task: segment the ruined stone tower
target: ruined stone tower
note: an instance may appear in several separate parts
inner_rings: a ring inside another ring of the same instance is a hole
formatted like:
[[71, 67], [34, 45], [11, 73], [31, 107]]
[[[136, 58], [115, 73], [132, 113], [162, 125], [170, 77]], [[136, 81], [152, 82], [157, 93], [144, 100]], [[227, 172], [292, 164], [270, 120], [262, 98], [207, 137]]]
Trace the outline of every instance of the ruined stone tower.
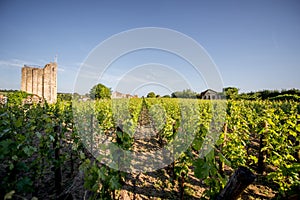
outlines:
[[38, 95], [38, 96], [42, 97], [49, 103], [55, 103], [57, 99], [57, 63], [53, 62], [48, 63], [50, 64], [46, 64], [44, 68], [42, 68], [30, 67], [25, 65], [22, 69], [22, 73], [21, 90], [29, 93]]

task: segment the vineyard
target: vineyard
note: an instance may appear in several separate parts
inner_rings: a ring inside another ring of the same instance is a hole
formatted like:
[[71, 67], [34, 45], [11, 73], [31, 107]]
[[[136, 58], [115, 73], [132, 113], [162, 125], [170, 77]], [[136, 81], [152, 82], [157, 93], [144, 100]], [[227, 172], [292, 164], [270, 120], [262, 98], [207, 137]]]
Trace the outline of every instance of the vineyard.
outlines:
[[107, 99], [83, 102], [75, 101], [59, 101], [55, 104], [25, 104], [10, 101], [0, 106], [0, 199], [217, 199], [235, 170], [242, 166], [246, 167], [255, 175], [255, 179], [241, 195], [241, 199], [297, 199], [300, 187], [300, 103], [293, 101], [236, 101], [165, 98], [133, 98], [129, 99]]

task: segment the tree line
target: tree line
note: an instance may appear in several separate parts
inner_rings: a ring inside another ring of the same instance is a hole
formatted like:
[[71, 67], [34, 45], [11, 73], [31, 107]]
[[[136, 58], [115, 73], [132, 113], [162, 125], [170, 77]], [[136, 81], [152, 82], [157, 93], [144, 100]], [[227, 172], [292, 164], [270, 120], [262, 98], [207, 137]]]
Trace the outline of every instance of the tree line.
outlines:
[[[221, 99], [234, 100], [289, 100], [300, 101], [300, 90], [295, 88], [286, 90], [287, 89], [282, 89], [281, 91], [277, 90], [262, 90], [254, 92], [253, 91], [245, 93], [239, 93], [239, 89], [235, 87], [225, 87], [222, 92], [217, 92], [217, 93]], [[100, 83], [91, 88], [88, 94], [82, 95], [75, 93], [74, 94], [68, 93], [58, 93], [58, 100], [67, 100], [84, 98], [97, 99], [102, 99], [111, 98], [112, 90], [104, 85]], [[148, 98], [182, 98], [197, 99], [195, 98], [202, 99], [201, 93], [198, 93], [190, 89], [185, 89], [181, 91], [176, 91], [168, 95], [161, 96], [152, 91], [145, 96]], [[0, 93], [3, 94], [11, 99], [18, 99], [19, 101], [24, 98], [28, 95], [28, 93], [15, 90], [0, 90]]]
[[242, 93], [240, 94], [238, 93], [239, 89], [231, 87], [225, 91], [226, 99], [243, 100], [241, 99], [248, 100], [289, 100], [300, 101], [300, 90], [295, 88], [286, 90], [287, 89], [282, 89], [281, 91], [277, 90], [262, 90], [254, 92]]

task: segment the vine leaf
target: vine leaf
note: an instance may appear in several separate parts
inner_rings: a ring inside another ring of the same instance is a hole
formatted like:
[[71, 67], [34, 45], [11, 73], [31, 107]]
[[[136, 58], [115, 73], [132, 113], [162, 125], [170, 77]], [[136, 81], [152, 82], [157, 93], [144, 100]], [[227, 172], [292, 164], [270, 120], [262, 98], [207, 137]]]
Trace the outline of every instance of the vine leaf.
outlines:
[[205, 178], [209, 176], [210, 167], [208, 163], [203, 160], [205, 159], [200, 158], [198, 159], [194, 162], [195, 170], [194, 168], [194, 173], [197, 178], [201, 179]]

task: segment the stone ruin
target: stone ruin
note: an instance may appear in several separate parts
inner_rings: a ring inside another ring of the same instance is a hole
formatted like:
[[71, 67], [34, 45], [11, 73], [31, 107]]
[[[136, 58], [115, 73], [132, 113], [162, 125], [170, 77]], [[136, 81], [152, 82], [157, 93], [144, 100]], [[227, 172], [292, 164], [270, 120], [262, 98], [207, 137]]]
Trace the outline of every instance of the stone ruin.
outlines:
[[42, 98], [48, 102], [49, 103], [55, 103], [57, 99], [57, 63], [55, 62], [51, 62], [48, 64], [46, 64], [44, 68], [31, 67], [26, 65], [25, 64], [22, 68], [21, 90], [31, 94], [37, 95], [37, 96]]

